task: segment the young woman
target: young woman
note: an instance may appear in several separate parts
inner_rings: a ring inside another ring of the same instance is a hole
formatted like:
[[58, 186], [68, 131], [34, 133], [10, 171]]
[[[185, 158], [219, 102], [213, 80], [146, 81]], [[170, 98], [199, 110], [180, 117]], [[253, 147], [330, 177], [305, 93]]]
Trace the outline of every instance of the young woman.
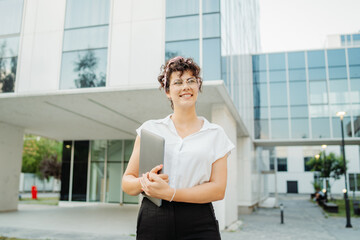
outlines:
[[[173, 113], [163, 119], [146, 121], [137, 131], [138, 135], [135, 141], [133, 152], [122, 180], [122, 187], [125, 192], [131, 195], [137, 195], [143, 191], [150, 196], [163, 199], [162, 206], [158, 207], [145, 197], [143, 200], [138, 214], [137, 231], [137, 240], [154, 240], [196, 239], [217, 240], [221, 238], [218, 225], [211, 202], [223, 199], [225, 193], [227, 178], [227, 157], [234, 146], [220, 126], [208, 122], [205, 118], [196, 116], [196, 102], [198, 94], [202, 86], [202, 80], [199, 75], [201, 70], [191, 58], [175, 57], [167, 62], [164, 66], [158, 80], [171, 103]], [[165, 152], [164, 165], [155, 166], [149, 173], [138, 176], [139, 168], [140, 132], [144, 128], [165, 138]], [[164, 174], [158, 173], [164, 166]]]

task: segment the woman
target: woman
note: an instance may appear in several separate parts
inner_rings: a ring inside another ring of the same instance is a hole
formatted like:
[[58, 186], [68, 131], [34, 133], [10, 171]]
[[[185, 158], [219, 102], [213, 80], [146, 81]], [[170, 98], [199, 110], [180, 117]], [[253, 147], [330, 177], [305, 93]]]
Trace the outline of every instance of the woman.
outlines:
[[[163, 68], [158, 80], [171, 104], [174, 113], [163, 119], [146, 121], [137, 131], [138, 135], [135, 141], [133, 152], [122, 180], [122, 187], [125, 192], [131, 195], [137, 195], [143, 191], [150, 196], [163, 199], [162, 206], [158, 207], [146, 198], [143, 199], [141, 207], [139, 211], [137, 227], [137, 239], [142, 240], [162, 239], [166, 240], [181, 239], [196, 239], [219, 240], [220, 236], [218, 225], [211, 202], [223, 199], [225, 194], [227, 175], [227, 156], [234, 147], [220, 126], [208, 122], [205, 118], [196, 116], [196, 102], [198, 94], [202, 86], [202, 80], [200, 76], [200, 68], [191, 58], [175, 57], [167, 62]], [[165, 150], [164, 165], [155, 166], [149, 173], [138, 176], [139, 168], [140, 132], [144, 128], [165, 138]], [[164, 167], [164, 174], [157, 174]]]

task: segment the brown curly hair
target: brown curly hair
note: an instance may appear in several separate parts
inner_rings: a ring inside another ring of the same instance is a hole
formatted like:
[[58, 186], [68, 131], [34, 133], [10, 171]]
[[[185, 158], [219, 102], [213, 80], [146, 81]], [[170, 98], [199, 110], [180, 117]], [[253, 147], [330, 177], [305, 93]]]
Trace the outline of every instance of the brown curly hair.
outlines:
[[202, 85], [202, 79], [200, 76], [200, 67], [194, 62], [192, 58], [184, 58], [180, 56], [167, 60], [166, 64], [161, 66], [161, 72], [159, 76], [158, 77], [158, 82], [162, 85], [158, 88], [164, 88], [164, 90], [167, 94], [169, 92], [170, 82], [170, 77], [173, 72], [177, 72], [178, 71], [180, 72], [180, 76], [182, 76], [185, 71], [190, 71], [197, 80], [199, 83], [199, 90], [201, 93]]

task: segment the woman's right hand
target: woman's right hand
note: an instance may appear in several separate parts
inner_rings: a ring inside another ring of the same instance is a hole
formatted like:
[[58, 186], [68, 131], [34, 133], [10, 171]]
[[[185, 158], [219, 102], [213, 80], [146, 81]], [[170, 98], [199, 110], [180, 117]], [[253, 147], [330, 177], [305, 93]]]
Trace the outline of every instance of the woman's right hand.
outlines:
[[[158, 173], [163, 167], [163, 164], [161, 164], [159, 165], [154, 167], [150, 172], [151, 173], [157, 174], [159, 175], [158, 176], [166, 182], [169, 183], [169, 176], [166, 174], [158, 174]], [[149, 177], [149, 173], [146, 174], [148, 179], [150, 179]]]

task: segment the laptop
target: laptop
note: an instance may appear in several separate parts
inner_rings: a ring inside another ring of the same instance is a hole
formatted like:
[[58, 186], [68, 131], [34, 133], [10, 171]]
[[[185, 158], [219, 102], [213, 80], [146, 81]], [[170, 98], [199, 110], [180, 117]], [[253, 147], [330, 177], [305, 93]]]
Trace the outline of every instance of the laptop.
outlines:
[[[142, 128], [141, 133], [140, 145], [139, 168], [139, 177], [144, 173], [149, 172], [156, 166], [164, 163], [164, 153], [165, 139], [162, 137], [156, 134]], [[159, 207], [163, 204], [161, 199], [155, 198], [148, 196], [144, 193], [142, 194]], [[163, 172], [164, 167], [159, 171], [159, 174]]]

